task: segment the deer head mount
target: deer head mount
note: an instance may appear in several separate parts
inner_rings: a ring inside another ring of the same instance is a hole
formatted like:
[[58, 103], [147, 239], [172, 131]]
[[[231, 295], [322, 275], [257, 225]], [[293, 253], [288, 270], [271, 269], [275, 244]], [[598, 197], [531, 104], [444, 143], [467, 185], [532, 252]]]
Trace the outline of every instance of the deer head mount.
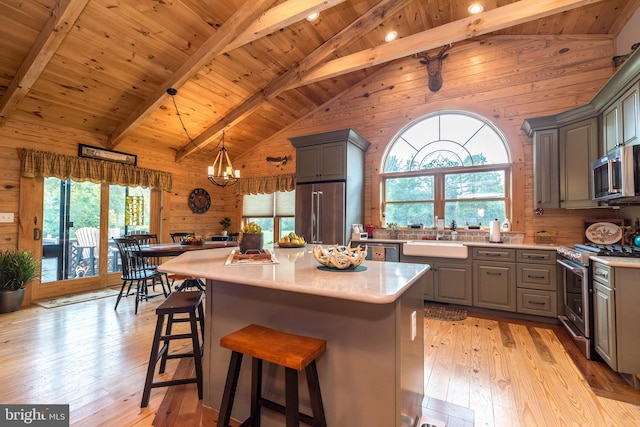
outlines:
[[432, 57], [425, 53], [417, 54], [413, 55], [414, 58], [423, 58], [420, 62], [421, 64], [426, 65], [428, 73], [428, 86], [431, 92], [436, 92], [441, 89], [443, 81], [441, 73], [442, 65], [442, 61], [449, 55], [444, 53], [454, 45], [450, 44], [443, 47], [437, 55]]

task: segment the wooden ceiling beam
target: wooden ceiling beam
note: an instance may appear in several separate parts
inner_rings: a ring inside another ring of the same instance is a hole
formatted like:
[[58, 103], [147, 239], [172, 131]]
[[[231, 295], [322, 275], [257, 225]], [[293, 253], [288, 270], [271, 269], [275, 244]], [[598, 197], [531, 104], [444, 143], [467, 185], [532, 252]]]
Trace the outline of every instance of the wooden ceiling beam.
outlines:
[[165, 92], [168, 88], [181, 86], [203, 67], [210, 60], [223, 52], [227, 45], [244, 32], [249, 25], [274, 3], [274, 0], [247, 0], [215, 33], [212, 37], [208, 38], [198, 50], [186, 61], [166, 80], [151, 93], [111, 134], [107, 143], [107, 147], [113, 149], [122, 141], [125, 136], [136, 128], [155, 111], [156, 111], [169, 95]]
[[33, 85], [49, 62], [51, 58], [63, 41], [86, 6], [89, 0], [60, 0], [55, 6], [49, 17], [20, 67], [0, 100], [0, 125], [10, 114], [31, 89]]
[[391, 15], [415, 0], [382, 0], [378, 4], [308, 55], [298, 64], [274, 80], [266, 87], [258, 92], [204, 131], [190, 143], [182, 147], [176, 154], [176, 162], [180, 161], [203, 146], [220, 136], [223, 130], [238, 123], [262, 106], [266, 101], [291, 88], [298, 86], [302, 75], [304, 75], [341, 48], [348, 45], [359, 38], [362, 34], [372, 30]]
[[228, 52], [295, 23], [305, 19], [314, 12], [320, 12], [344, 2], [345, 0], [310, 0], [306, 1], [288, 1], [272, 8], [267, 11], [259, 18], [255, 21], [241, 34], [224, 49], [224, 52]]
[[124, 137], [135, 129], [160, 107], [168, 96], [166, 90], [171, 87], [178, 88], [195, 75], [200, 69], [217, 56], [241, 46], [308, 16], [313, 11], [322, 10], [340, 3], [346, 0], [290, 0], [282, 4], [269, 9], [276, 0], [248, 0], [234, 14], [231, 18], [224, 23], [186, 62], [158, 87], [110, 134], [107, 147], [113, 149], [122, 141]]
[[597, 2], [602, 0], [520, 0], [520, 1], [430, 29], [426, 31], [405, 37], [396, 41], [333, 60], [321, 65], [301, 78], [299, 86], [302, 86], [380, 64], [453, 43], [469, 39], [492, 32]]
[[459, 41], [469, 39], [498, 30], [596, 2], [602, 0], [519, 0], [521, 1], [447, 24], [379, 46], [321, 64], [324, 59], [341, 47], [351, 42], [351, 38], [370, 30], [394, 12], [396, 7], [403, 7], [406, 1], [382, 1], [375, 7], [313, 52], [295, 67], [276, 79], [264, 89], [253, 96], [195, 138], [192, 144], [185, 145], [176, 153], [176, 162], [180, 161], [221, 134], [223, 130], [241, 121], [259, 108], [262, 104], [283, 91], [298, 87], [388, 62], [417, 53]]

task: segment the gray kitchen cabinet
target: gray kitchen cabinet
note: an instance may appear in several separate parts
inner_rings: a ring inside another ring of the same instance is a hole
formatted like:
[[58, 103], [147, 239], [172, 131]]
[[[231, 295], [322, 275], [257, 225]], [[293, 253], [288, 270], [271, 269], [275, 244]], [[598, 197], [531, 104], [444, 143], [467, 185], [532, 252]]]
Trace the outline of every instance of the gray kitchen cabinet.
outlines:
[[442, 258], [432, 258], [416, 256], [409, 256], [402, 254], [400, 261], [405, 262], [429, 264], [431, 268], [423, 277], [425, 282], [424, 289], [425, 289], [424, 300], [449, 303], [470, 306], [473, 304], [472, 292], [472, 268], [470, 259], [465, 260]]
[[473, 306], [515, 312], [516, 310], [516, 274], [515, 263], [508, 262], [474, 261], [473, 264], [474, 273], [473, 300]]
[[290, 138], [291, 143], [296, 149], [296, 183], [305, 183], [346, 180], [347, 182], [358, 181], [361, 187], [362, 175], [364, 164], [364, 154], [370, 144], [364, 137], [352, 129], [344, 129], [335, 131]]
[[561, 295], [557, 288], [557, 277], [556, 250], [521, 249], [516, 249], [517, 268], [516, 278], [517, 288], [517, 312], [522, 313], [548, 317], [557, 317], [560, 304], [559, 299]]
[[637, 327], [640, 323], [640, 289], [637, 283], [639, 269], [619, 267], [612, 267], [599, 262], [593, 262], [592, 273], [595, 337], [595, 350], [613, 370], [630, 377], [636, 373], [640, 372], [640, 334]]
[[568, 125], [560, 128], [559, 141], [560, 208], [583, 208], [595, 207], [599, 204], [593, 201], [593, 185], [591, 177], [591, 163], [599, 158], [598, 124], [597, 117]]
[[480, 260], [491, 261], [512, 262], [516, 262], [516, 251], [513, 249], [501, 247], [498, 244], [493, 247], [473, 247], [472, 252], [473, 260], [476, 261]]
[[321, 180], [342, 180], [346, 179], [346, 142], [339, 142], [337, 143], [325, 144], [318, 146], [303, 147], [297, 149], [296, 172], [298, 182], [315, 182]]
[[558, 208], [560, 204], [559, 179], [559, 163], [558, 130], [554, 128], [538, 131], [533, 136], [533, 151], [534, 184], [533, 193], [534, 209], [540, 207], [544, 209], [554, 208]]
[[603, 152], [606, 154], [623, 145], [634, 145], [640, 143], [640, 83], [637, 83], [627, 91], [604, 111], [602, 117], [603, 129], [602, 138]]
[[593, 298], [594, 316], [595, 350], [613, 370], [617, 370], [616, 340], [615, 339], [616, 331], [615, 314], [615, 299], [613, 289], [597, 281], [593, 281]]

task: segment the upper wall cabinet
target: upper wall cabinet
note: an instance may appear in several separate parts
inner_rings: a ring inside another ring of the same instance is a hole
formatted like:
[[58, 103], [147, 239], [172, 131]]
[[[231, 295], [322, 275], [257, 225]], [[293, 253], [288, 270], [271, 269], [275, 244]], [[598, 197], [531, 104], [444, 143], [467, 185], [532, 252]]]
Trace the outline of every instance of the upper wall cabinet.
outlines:
[[350, 176], [357, 177], [361, 182], [364, 162], [364, 153], [368, 148], [370, 144], [364, 137], [351, 128], [329, 132], [292, 138], [290, 140], [296, 149], [296, 179], [298, 183], [321, 182], [347, 180]]
[[640, 88], [640, 83], [637, 83], [625, 93], [604, 111], [602, 118], [603, 122], [603, 149], [604, 153], [608, 153], [617, 148], [624, 145], [634, 145], [640, 143], [639, 133], [640, 129], [640, 106], [639, 102]]
[[[585, 208], [599, 206], [592, 200], [591, 163], [601, 156], [622, 145], [640, 144], [640, 49], [637, 49], [588, 104], [556, 115], [525, 119], [521, 128], [527, 135], [533, 138], [534, 170], [534, 208]], [[602, 129], [598, 132], [598, 122]]]
[[558, 130], [554, 128], [535, 132], [533, 139], [534, 153], [533, 151], [534, 177], [534, 209], [539, 207], [545, 209], [554, 208], [558, 208], [560, 204], [559, 179], [559, 159]]
[[584, 208], [597, 207], [599, 203], [592, 201], [593, 187], [591, 177], [591, 163], [599, 158], [598, 123], [597, 117], [565, 126], [560, 128], [559, 143], [560, 208]]

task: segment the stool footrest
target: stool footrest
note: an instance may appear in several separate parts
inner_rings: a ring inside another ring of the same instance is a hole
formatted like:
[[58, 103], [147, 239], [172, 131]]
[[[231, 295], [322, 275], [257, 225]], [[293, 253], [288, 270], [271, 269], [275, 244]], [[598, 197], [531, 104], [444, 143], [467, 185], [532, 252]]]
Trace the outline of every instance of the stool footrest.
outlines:
[[[286, 415], [286, 407], [271, 400], [264, 398], [259, 398], [259, 405], [266, 408], [279, 413]], [[312, 416], [299, 412], [300, 421], [306, 423], [304, 424], [313, 425], [314, 418]]]
[[163, 387], [167, 386], [178, 385], [195, 383], [197, 382], [197, 378], [193, 377], [194, 378], [187, 378], [171, 380], [155, 382], [150, 385], [151, 388]]

